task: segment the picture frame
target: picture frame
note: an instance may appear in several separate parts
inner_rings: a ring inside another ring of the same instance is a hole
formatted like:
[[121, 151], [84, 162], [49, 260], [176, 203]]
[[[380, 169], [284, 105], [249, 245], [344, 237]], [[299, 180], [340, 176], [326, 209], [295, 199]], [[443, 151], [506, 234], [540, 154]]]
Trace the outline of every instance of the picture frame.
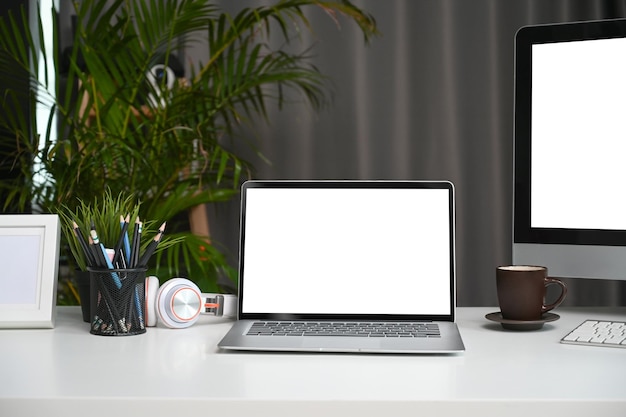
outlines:
[[53, 328], [55, 320], [60, 242], [60, 220], [57, 214], [9, 214], [0, 216], [0, 329], [13, 328]]

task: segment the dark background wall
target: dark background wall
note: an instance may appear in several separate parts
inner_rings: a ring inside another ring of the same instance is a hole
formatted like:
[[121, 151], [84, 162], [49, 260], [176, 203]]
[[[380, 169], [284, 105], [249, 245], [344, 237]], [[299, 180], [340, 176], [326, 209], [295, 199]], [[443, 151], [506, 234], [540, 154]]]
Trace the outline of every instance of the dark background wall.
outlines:
[[[377, 19], [382, 36], [366, 47], [357, 28], [341, 18], [339, 27], [322, 10], [310, 10], [309, 14], [315, 33], [303, 36], [302, 49], [312, 45], [312, 61], [329, 77], [333, 100], [327, 109], [316, 114], [296, 96], [294, 104], [281, 111], [270, 108], [270, 125], [260, 123], [253, 132], [243, 132], [247, 140], [253, 141], [270, 164], [248, 150], [250, 159], [256, 162], [255, 178], [338, 179], [448, 179], [455, 183], [457, 191], [457, 266], [458, 300], [460, 305], [496, 305], [494, 267], [511, 262], [513, 103], [513, 42], [515, 33], [520, 27], [530, 24], [611, 18], [626, 16], [626, 1], [622, 0], [384, 0], [354, 0], [357, 5], [371, 12]], [[624, 282], [571, 280], [567, 304], [590, 305], [626, 304]], [[237, 259], [238, 203], [209, 207], [213, 239], [228, 251], [234, 265]], [[63, 39], [71, 39], [70, 0], [62, 0], [60, 21]], [[207, 58], [206, 46], [200, 44], [185, 52], [184, 62], [192, 62]], [[250, 3], [242, 1], [221, 1], [223, 8], [234, 12]]]
[[[357, 0], [356, 4], [371, 12], [377, 19], [382, 35], [367, 48], [359, 31], [345, 20], [339, 27], [321, 11], [310, 10], [314, 34], [304, 38], [304, 45], [312, 45], [313, 62], [332, 79], [333, 104], [318, 114], [302, 103], [271, 112], [269, 125], [260, 124], [247, 138], [255, 141], [270, 164], [250, 154], [257, 163], [256, 178], [337, 179], [448, 179], [455, 183], [457, 191], [457, 266], [458, 300], [460, 305], [496, 305], [494, 267], [511, 262], [512, 220], [513, 69], [515, 32], [523, 25], [620, 17], [626, 13], [625, 1], [577, 0], [419, 0]], [[623, 282], [587, 280], [568, 280], [570, 291], [566, 304], [591, 305], [626, 304], [626, 288]], [[213, 230], [216, 240], [224, 243], [236, 259], [238, 206], [232, 204], [212, 208]], [[200, 47], [187, 55], [199, 59], [205, 51]], [[222, 2], [230, 10], [241, 6], [241, 2]]]

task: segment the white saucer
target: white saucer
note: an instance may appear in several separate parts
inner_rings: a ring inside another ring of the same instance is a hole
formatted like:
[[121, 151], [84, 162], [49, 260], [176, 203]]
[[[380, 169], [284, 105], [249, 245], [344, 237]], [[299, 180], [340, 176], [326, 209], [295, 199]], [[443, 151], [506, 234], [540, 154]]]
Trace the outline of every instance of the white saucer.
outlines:
[[560, 317], [559, 315], [549, 312], [543, 314], [542, 318], [538, 320], [526, 321], [522, 321], [505, 319], [502, 317], [502, 313], [498, 311], [498, 312], [489, 313], [484, 317], [489, 320], [497, 322], [501, 324], [503, 328], [510, 330], [537, 330], [543, 327], [545, 323], [558, 320]]

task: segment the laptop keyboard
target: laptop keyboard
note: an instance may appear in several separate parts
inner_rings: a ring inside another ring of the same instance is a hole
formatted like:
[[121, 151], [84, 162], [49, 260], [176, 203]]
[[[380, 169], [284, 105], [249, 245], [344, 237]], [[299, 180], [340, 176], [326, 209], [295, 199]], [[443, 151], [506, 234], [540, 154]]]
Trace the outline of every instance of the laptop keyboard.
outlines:
[[312, 322], [256, 321], [250, 328], [246, 335], [273, 336], [340, 336], [363, 337], [416, 337], [421, 338], [440, 337], [439, 326], [435, 323], [396, 322], [392, 323], [372, 322]]

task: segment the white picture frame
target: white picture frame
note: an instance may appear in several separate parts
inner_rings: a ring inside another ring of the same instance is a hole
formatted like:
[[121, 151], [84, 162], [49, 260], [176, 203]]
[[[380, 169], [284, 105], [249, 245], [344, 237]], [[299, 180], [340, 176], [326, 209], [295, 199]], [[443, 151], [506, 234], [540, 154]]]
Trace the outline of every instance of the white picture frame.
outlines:
[[60, 223], [58, 215], [52, 214], [8, 214], [0, 216], [0, 328], [53, 328], [56, 314], [56, 305], [60, 240]]

